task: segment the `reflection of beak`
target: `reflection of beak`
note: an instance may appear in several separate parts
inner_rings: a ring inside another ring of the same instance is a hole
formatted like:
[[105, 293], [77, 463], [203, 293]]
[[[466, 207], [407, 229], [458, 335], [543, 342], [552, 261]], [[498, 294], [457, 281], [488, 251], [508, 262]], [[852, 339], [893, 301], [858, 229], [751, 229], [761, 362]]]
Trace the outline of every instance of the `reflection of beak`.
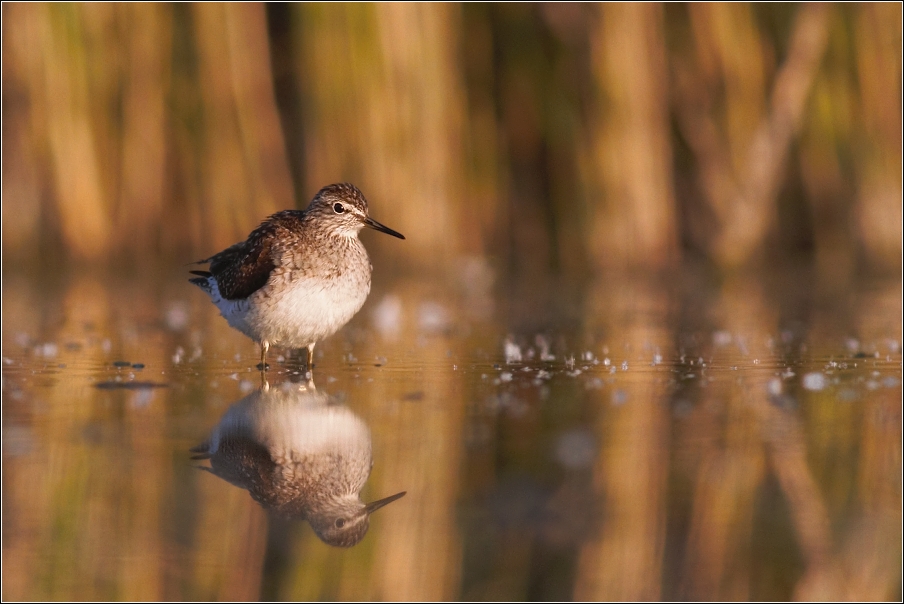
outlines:
[[370, 503], [365, 506], [364, 510], [368, 515], [390, 503], [404, 496], [407, 492], [401, 492], [396, 494]]
[[385, 226], [369, 217], [365, 217], [361, 220], [364, 225], [375, 230], [385, 233], [404, 240], [405, 238], [402, 234]]

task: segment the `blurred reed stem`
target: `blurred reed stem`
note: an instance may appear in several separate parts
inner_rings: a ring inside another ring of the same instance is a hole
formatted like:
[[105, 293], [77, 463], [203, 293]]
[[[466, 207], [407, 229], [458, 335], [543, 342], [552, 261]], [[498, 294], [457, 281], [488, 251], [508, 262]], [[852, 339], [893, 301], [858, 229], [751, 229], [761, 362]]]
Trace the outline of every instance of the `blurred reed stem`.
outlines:
[[802, 256], [841, 284], [861, 268], [899, 270], [901, 255], [901, 7], [897, 4], [636, 6], [542, 5], [205, 5], [3, 4], [3, 250], [7, 268], [26, 261], [58, 266], [64, 260], [130, 266], [194, 260], [242, 238], [271, 211], [304, 206], [318, 188], [332, 181], [353, 180], [369, 195], [377, 217], [410, 237], [405, 249], [374, 241], [374, 251], [407, 266], [433, 267], [463, 254], [495, 256], [504, 272], [517, 277], [550, 270], [571, 276], [608, 266], [666, 268], [685, 258], [701, 258], [723, 270]]

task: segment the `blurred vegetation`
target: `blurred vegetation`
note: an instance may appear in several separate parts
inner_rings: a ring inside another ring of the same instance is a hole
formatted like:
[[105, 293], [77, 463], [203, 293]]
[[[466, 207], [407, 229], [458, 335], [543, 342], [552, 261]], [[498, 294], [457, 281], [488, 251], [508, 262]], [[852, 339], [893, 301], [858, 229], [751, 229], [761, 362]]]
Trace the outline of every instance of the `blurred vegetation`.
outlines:
[[317, 188], [340, 179], [355, 182], [368, 194], [375, 217], [408, 235], [410, 246], [375, 249], [406, 265], [432, 265], [463, 254], [492, 255], [515, 277], [550, 270], [579, 276], [596, 267], [669, 267], [691, 257], [727, 268], [802, 256], [841, 281], [863, 268], [899, 270], [901, 262], [901, 4], [838, 5], [350, 4], [3, 4], [3, 267], [26, 260], [147, 264], [148, 259], [194, 259], [241, 239], [269, 213], [287, 207], [304, 207]]

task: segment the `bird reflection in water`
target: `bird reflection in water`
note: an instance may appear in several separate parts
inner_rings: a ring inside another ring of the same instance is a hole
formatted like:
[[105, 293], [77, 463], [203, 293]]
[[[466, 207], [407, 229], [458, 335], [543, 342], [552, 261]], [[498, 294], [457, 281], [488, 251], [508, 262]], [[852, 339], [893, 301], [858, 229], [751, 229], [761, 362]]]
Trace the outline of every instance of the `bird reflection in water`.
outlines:
[[348, 408], [333, 401], [325, 394], [317, 392], [311, 380], [304, 384], [288, 383], [272, 388], [265, 382], [262, 387], [234, 404], [225, 414], [205, 442], [191, 449], [194, 460], [210, 460], [210, 466], [200, 467], [236, 486], [245, 489], [265, 508], [282, 517], [307, 520], [321, 540], [332, 546], [349, 547], [358, 543], [368, 530], [370, 514], [403, 496], [403, 492], [366, 504], [362, 502], [359, 495], [372, 469], [372, 448], [370, 432], [366, 424]]

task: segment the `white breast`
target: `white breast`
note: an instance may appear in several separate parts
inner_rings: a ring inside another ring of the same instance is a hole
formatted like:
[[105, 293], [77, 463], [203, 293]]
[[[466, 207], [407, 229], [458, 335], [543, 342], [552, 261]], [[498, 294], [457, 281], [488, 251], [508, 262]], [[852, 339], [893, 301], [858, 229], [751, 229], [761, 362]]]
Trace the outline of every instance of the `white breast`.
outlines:
[[328, 280], [316, 279], [286, 273], [282, 275], [274, 274], [268, 286], [257, 292], [250, 299], [252, 303], [243, 317], [243, 321], [248, 327], [251, 337], [258, 341], [267, 340], [271, 345], [294, 348], [301, 348], [317, 342], [333, 334], [343, 326], [360, 310], [370, 290], [370, 275], [359, 275], [359, 279], [343, 276]]

